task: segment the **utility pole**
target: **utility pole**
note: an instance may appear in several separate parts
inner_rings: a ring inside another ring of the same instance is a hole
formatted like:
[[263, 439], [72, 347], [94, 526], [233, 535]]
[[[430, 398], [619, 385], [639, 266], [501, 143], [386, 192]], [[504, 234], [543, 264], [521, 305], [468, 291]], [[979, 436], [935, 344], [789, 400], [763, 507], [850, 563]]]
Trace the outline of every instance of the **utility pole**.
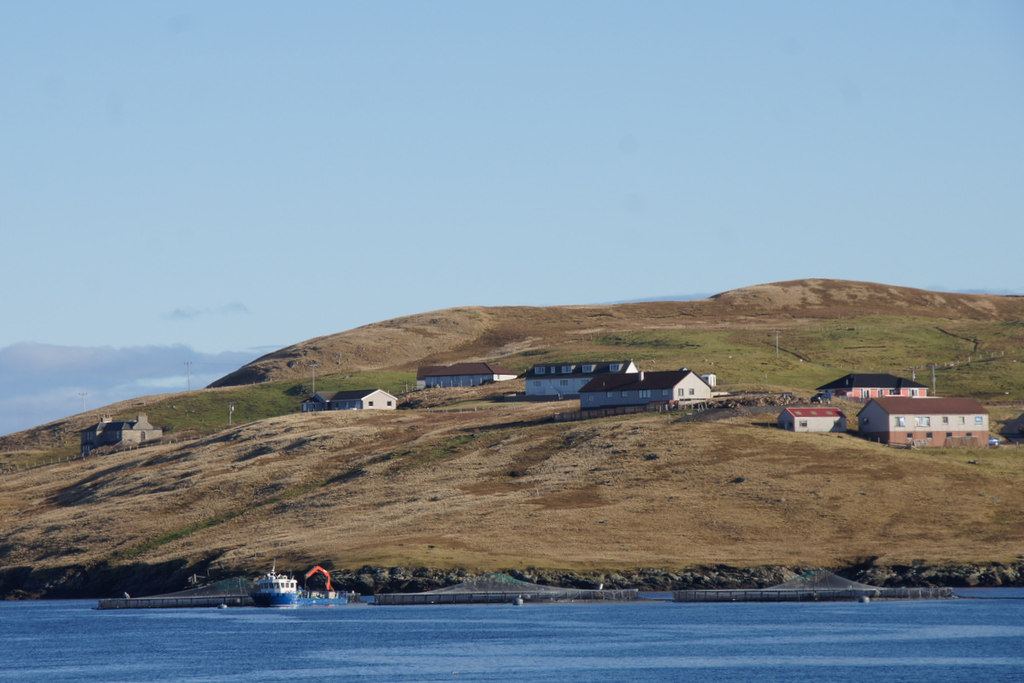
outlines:
[[191, 360], [184, 363], [186, 367], [187, 375], [187, 391], [191, 391], [190, 380], [190, 368], [192, 364]]
[[318, 364], [317, 360], [312, 360], [308, 362], [312, 370], [312, 393], [316, 394], [315, 389], [315, 371]]
[[779, 337], [780, 331], [776, 329], [775, 334], [776, 338], [775, 342], [776, 352], [776, 356], [779, 357]]
[[934, 396], [936, 393], [936, 383], [935, 364], [933, 363], [931, 364], [932, 378], [932, 395]]
[[82, 413], [86, 412], [86, 398], [88, 394], [87, 392], [80, 392], [79, 391], [78, 396], [80, 396], [82, 400]]

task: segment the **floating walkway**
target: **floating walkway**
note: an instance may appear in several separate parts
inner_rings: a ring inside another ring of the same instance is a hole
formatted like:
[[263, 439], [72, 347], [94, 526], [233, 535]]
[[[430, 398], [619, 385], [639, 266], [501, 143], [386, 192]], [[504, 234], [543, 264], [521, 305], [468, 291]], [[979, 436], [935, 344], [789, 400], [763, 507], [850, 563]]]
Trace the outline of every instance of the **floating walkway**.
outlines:
[[639, 600], [638, 589], [578, 589], [547, 586], [522, 581], [501, 573], [485, 575], [458, 585], [427, 592], [413, 593], [391, 593], [375, 595], [375, 605], [428, 605], [492, 603], [521, 604], [533, 602], [615, 601], [620, 602]]
[[851, 601], [944, 599], [955, 598], [952, 587], [926, 587], [892, 588], [878, 587], [851, 581], [824, 570], [813, 570], [785, 583], [762, 589], [737, 589], [683, 590], [673, 591], [673, 600], [677, 602], [776, 602]]
[[255, 604], [250, 595], [252, 588], [251, 580], [245, 578], [234, 578], [220, 581], [210, 585], [169, 594], [133, 598], [126, 595], [120, 598], [100, 599], [97, 608], [101, 610], [120, 609], [210, 607], [219, 607], [223, 605], [229, 607], [251, 606]]
[[100, 599], [97, 608], [101, 610], [116, 609], [166, 608], [207, 607], [218, 607], [222, 605], [229, 607], [254, 606], [254, 600], [248, 595], [228, 595], [224, 596], [154, 596], [134, 598], [118, 598]]

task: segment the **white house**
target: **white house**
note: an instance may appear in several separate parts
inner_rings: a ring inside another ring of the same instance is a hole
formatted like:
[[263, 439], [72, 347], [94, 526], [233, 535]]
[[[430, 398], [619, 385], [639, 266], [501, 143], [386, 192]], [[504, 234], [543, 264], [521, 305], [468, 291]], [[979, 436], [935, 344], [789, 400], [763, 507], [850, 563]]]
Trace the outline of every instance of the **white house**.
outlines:
[[783, 410], [778, 417], [778, 427], [789, 431], [800, 432], [812, 432], [827, 433], [832, 432], [845, 433], [847, 428], [847, 422], [845, 414], [838, 408], [826, 407], [788, 407]]
[[316, 392], [309, 398], [303, 401], [301, 405], [302, 412], [314, 412], [332, 410], [394, 410], [397, 406], [397, 398], [389, 393], [379, 389], [354, 390], [333, 392]]
[[680, 403], [703, 401], [711, 398], [712, 390], [706, 381], [694, 372], [684, 368], [676, 371], [641, 372], [622, 375], [604, 375], [596, 377], [579, 390], [581, 410], [622, 406], [636, 406], [656, 404], [674, 405]]
[[583, 386], [599, 375], [630, 374], [639, 372], [633, 361], [623, 361], [586, 361], [537, 364], [521, 376], [525, 379], [526, 396], [575, 396]]
[[499, 366], [484, 362], [460, 363], [444, 366], [423, 366], [418, 369], [417, 376], [417, 388], [440, 387], [475, 386], [490, 382], [495, 382], [515, 379], [518, 375]]
[[858, 414], [858, 429], [863, 436], [869, 439], [896, 445], [949, 447], [958, 446], [986, 446], [989, 438], [989, 414], [976, 400], [963, 398], [934, 398], [884, 397], [871, 399]]

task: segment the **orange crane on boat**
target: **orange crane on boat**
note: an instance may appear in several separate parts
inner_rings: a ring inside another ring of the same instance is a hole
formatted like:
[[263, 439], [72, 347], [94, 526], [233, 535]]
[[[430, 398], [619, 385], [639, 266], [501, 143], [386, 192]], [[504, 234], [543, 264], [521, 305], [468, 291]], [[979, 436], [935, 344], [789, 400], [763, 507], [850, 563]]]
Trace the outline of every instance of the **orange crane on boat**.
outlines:
[[331, 578], [329, 572], [320, 566], [316, 565], [305, 574], [304, 581], [311, 577], [314, 573], [321, 573], [325, 576], [326, 580], [326, 591], [332, 591]]

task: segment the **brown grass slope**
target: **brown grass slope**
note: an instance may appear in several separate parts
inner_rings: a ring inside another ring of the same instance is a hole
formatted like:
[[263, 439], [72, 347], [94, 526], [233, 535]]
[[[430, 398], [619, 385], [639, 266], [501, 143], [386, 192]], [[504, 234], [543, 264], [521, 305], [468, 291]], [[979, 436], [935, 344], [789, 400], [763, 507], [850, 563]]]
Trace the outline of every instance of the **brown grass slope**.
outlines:
[[[568, 569], [689, 566], [712, 563], [837, 565], [877, 556], [879, 563], [1009, 561], [1024, 553], [1024, 460], [1017, 449], [899, 451], [848, 436], [791, 434], [769, 427], [770, 417], [735, 417], [719, 422], [686, 422], [656, 414], [567, 423], [551, 422], [551, 413], [573, 408], [573, 403], [506, 403], [496, 395], [523, 387], [519, 380], [488, 388], [416, 392], [415, 408], [386, 413], [294, 414], [228, 427], [203, 438], [0, 474], [0, 569], [22, 566], [41, 568], [212, 560], [225, 569], [254, 572], [275, 561], [293, 566], [309, 563], [453, 566], [488, 569], [530, 566]], [[396, 319], [294, 345], [256, 361], [218, 383], [226, 386], [243, 378], [305, 377], [308, 359], [347, 372], [474, 359], [507, 360], [516, 367], [565, 354], [630, 357], [630, 333], [680, 330], [725, 330], [740, 339], [765, 337], [765, 330], [787, 329], [793, 341], [809, 322], [871, 317], [935, 319], [934, 327], [963, 329], [962, 353], [973, 353], [970, 330], [993, 321], [1008, 324], [1004, 349], [1019, 348], [1024, 298], [936, 293], [864, 283], [809, 280], [737, 289], [703, 301], [541, 308], [461, 308]], [[68, 440], [100, 413], [137, 409], [163, 399], [148, 397], [61, 423]], [[814, 365], [790, 358], [786, 367], [771, 349], [747, 373]], [[30, 432], [0, 439], [0, 451], [32, 441]], [[841, 328], [838, 344], [860, 345]], [[665, 358], [676, 359], [680, 349], [671, 346]]]
[[253, 573], [275, 561], [291, 566], [327, 561], [338, 567], [378, 564], [491, 569], [528, 566], [577, 569], [772, 563], [833, 566], [877, 556], [879, 563], [1010, 561], [1024, 549], [1024, 501], [1019, 453], [1013, 450], [928, 452], [895, 450], [847, 436], [790, 434], [773, 428], [764, 420], [738, 417], [716, 422], [681, 422], [660, 413], [562, 424], [545, 420], [560, 405], [495, 403], [477, 410], [293, 415], [235, 427], [193, 443], [154, 447], [29, 470], [0, 480], [0, 515], [4, 520], [3, 565], [41, 568], [114, 562], [216, 561], [221, 567]]

